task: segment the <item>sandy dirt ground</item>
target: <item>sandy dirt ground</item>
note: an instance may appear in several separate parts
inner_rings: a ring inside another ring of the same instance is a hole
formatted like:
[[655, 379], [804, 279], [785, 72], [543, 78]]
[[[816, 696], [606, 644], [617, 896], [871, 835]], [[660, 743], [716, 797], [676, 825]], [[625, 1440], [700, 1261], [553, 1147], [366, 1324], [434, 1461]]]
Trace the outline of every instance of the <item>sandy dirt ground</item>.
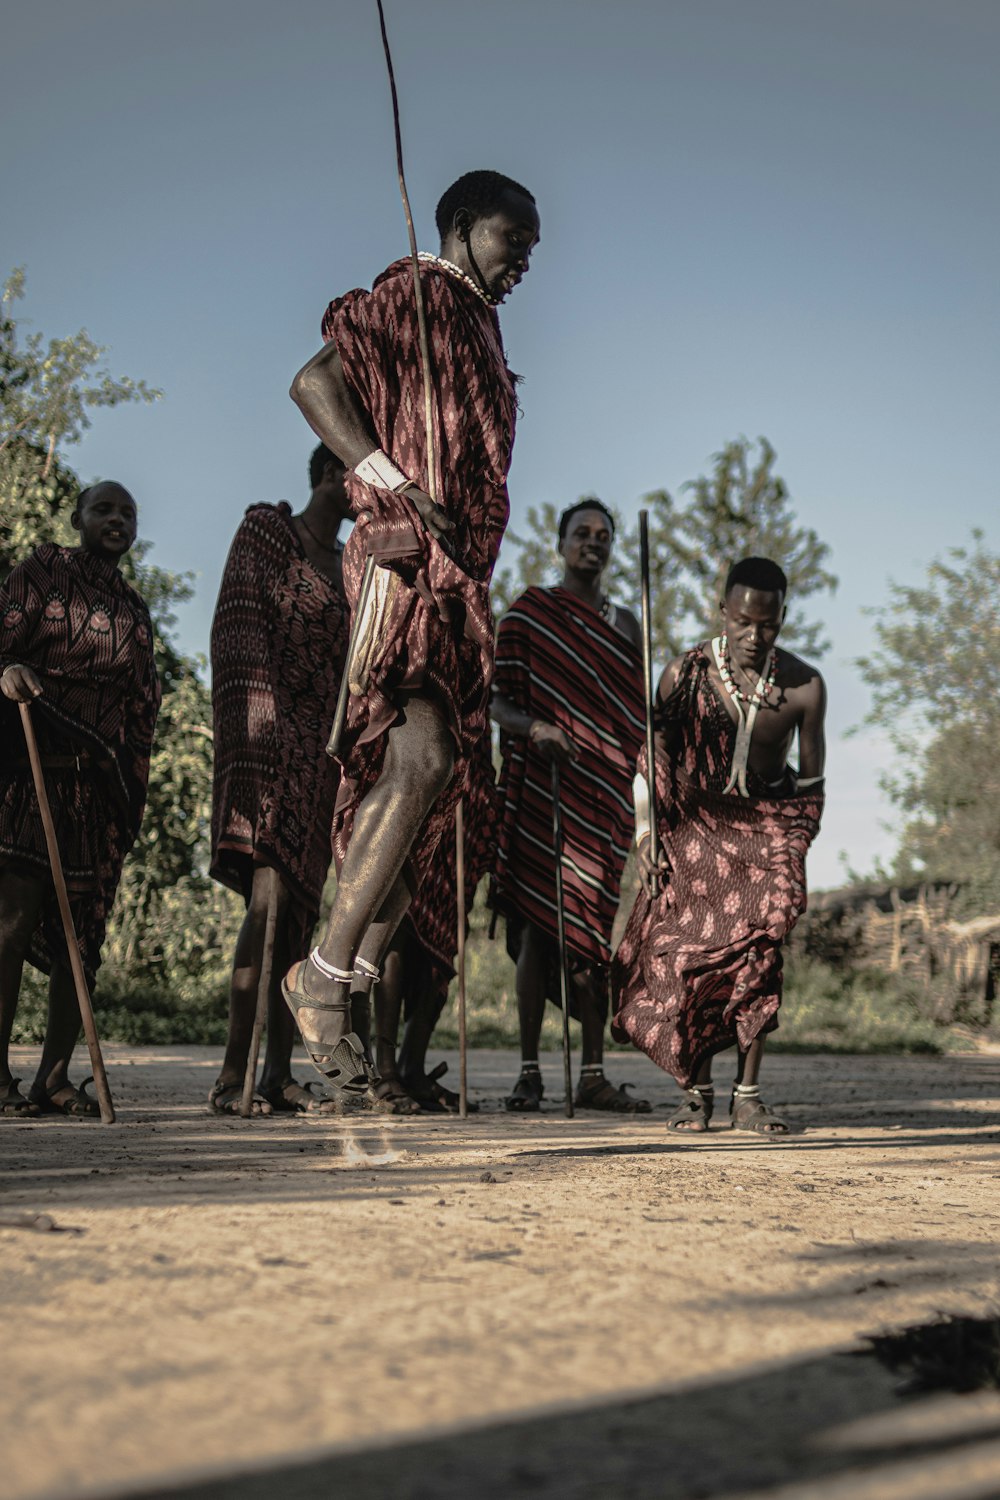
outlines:
[[[15, 1498], [388, 1496], [395, 1500], [514, 1496], [878, 1500], [1000, 1496], [1000, 1395], [900, 1397], [897, 1377], [858, 1352], [863, 1335], [949, 1313], [995, 1313], [1000, 1301], [1000, 1055], [980, 1053], [941, 1059], [769, 1058], [765, 1092], [796, 1126], [789, 1138], [769, 1143], [718, 1128], [699, 1140], [668, 1137], [664, 1122], [674, 1087], [641, 1057], [612, 1055], [611, 1077], [632, 1080], [657, 1106], [649, 1117], [562, 1116], [559, 1058], [545, 1060], [549, 1097], [540, 1116], [507, 1116], [499, 1104], [517, 1069], [513, 1054], [475, 1052], [470, 1074], [483, 1111], [465, 1124], [443, 1117], [227, 1120], [208, 1116], [204, 1102], [218, 1059], [206, 1049], [107, 1049], [120, 1123], [0, 1121], [0, 1299], [3, 1311], [0, 1492]], [[16, 1226], [37, 1212], [56, 1221], [48, 1233]], [[19, 1049], [19, 1071], [31, 1076], [32, 1049]]]

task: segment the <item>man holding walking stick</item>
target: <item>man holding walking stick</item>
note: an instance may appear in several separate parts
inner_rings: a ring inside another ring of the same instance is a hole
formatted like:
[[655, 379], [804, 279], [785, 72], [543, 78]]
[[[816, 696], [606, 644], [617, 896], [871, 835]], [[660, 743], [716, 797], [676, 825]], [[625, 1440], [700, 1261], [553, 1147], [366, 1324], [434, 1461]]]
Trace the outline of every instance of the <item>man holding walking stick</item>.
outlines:
[[[529, 587], [500, 622], [491, 713], [501, 729], [503, 809], [493, 903], [506, 917], [508, 950], [515, 961], [523, 1066], [507, 1102], [508, 1111], [538, 1111], [544, 1090], [537, 1052], [546, 997], [560, 1004], [562, 961], [570, 963], [570, 1011], [582, 1021], [582, 1066], [574, 1103], [579, 1108], [635, 1113], [650, 1107], [609, 1082], [603, 1071], [604, 1030], [607, 1017], [610, 940], [632, 828], [632, 773], [644, 730], [639, 624], [629, 610], [611, 603], [601, 583], [611, 556], [615, 520], [600, 500], [586, 498], [562, 513], [558, 542], [564, 576], [556, 588]], [[559, 953], [556, 863], [560, 851], [566, 954]], [[554, 848], [553, 788], [558, 787], [562, 850]]]
[[[121, 485], [106, 481], [81, 492], [70, 520], [81, 538], [77, 549], [44, 543], [12, 571], [0, 593], [0, 1034], [0, 1115], [44, 1113], [96, 1118], [98, 1103], [69, 1081], [68, 1068], [79, 1034], [81, 1017], [18, 705], [30, 705], [73, 921], [87, 983], [93, 986], [106, 926], [126, 855], [137, 837], [145, 801], [151, 745], [160, 696], [154, 664], [151, 619], [142, 598], [121, 576], [120, 565], [136, 539], [137, 514], [134, 499]], [[9, 1070], [8, 1051], [25, 959], [50, 976], [48, 1021], [39, 1070], [26, 1098]]]
[[[339, 884], [325, 934], [308, 958], [290, 968], [282, 988], [314, 1065], [337, 1088], [362, 1092], [373, 1074], [368, 1041], [368, 995], [386, 949], [453, 817], [469, 757], [488, 728], [487, 708], [495, 642], [488, 588], [509, 511], [506, 483], [514, 436], [516, 380], [507, 366], [496, 308], [526, 274], [541, 224], [529, 191], [497, 172], [471, 172], [454, 182], [437, 205], [440, 254], [421, 256], [418, 282], [409, 259], [390, 265], [369, 292], [356, 290], [330, 304], [323, 322], [325, 346], [294, 379], [291, 393], [316, 433], [349, 466], [347, 489], [358, 523], [344, 552], [344, 585], [355, 610], [368, 557], [378, 562], [349, 665], [351, 696], [338, 754], [343, 770], [333, 830]], [[428, 390], [418, 339], [417, 290], [429, 325], [434, 472], [430, 472], [423, 399]]]

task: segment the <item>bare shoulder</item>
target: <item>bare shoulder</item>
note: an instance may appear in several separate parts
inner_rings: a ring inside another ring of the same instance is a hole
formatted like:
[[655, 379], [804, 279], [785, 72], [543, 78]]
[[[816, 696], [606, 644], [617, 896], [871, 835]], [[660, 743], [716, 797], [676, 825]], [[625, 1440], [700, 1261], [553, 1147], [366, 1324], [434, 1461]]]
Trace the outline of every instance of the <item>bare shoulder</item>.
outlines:
[[825, 702], [826, 690], [824, 681], [817, 667], [783, 648], [778, 649], [778, 679], [785, 692], [798, 698], [804, 704], [821, 704]]
[[642, 645], [641, 627], [639, 621], [633, 612], [624, 606], [616, 605], [615, 610], [615, 626], [619, 631], [632, 645], [641, 651]]
[[685, 658], [685, 653], [676, 657], [668, 663], [662, 674], [658, 684], [656, 698], [664, 703], [677, 686]]

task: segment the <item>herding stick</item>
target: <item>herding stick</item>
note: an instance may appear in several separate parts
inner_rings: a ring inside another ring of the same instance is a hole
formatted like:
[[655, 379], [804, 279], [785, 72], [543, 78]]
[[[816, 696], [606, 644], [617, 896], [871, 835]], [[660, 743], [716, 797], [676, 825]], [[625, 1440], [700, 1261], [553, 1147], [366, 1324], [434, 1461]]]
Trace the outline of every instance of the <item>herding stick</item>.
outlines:
[[267, 870], [268, 891], [264, 940], [261, 967], [258, 984], [255, 1015], [239, 1110], [240, 1116], [245, 1119], [251, 1117], [255, 1082], [262, 1034], [267, 1020], [276, 933], [279, 879], [277, 871], [270, 866]]
[[[404, 173], [398, 99], [382, 1], [377, 0], [381, 34], [391, 93], [398, 181], [407, 228], [414, 281], [414, 294], [424, 391], [425, 442], [427, 463], [427, 492], [433, 502], [437, 502], [436, 451], [434, 439], [430, 351], [415, 233]], [[327, 755], [336, 756], [346, 717], [349, 688], [350, 668], [353, 661], [358, 632], [374, 576], [375, 560], [370, 554], [366, 561], [352, 628], [346, 667], [341, 683], [334, 723], [327, 746]]]
[[551, 778], [553, 802], [553, 837], [555, 856], [557, 923], [557, 937], [559, 954], [565, 1094], [565, 1113], [567, 1118], [573, 1118], [574, 1113], [572, 1089], [571, 1052], [569, 1024], [569, 983], [568, 954], [565, 929], [564, 896], [562, 863], [563, 857], [563, 836], [560, 793], [560, 774], [558, 762], [553, 761], [551, 767]]
[[41, 815], [52, 877], [62, 922], [71, 970], [91, 1062], [102, 1122], [106, 1124], [114, 1123], [116, 1117], [95, 1022], [91, 1001], [76, 934], [40, 757], [31, 717], [30, 703], [20, 702], [19, 707], [38, 804]]
[[658, 890], [657, 868], [659, 855], [656, 804], [654, 727], [653, 708], [652, 647], [648, 521], [648, 510], [639, 510], [642, 651], [646, 728], [647, 774], [650, 820], [649, 855], [653, 869], [651, 892], [655, 897]]
[[468, 1117], [467, 1056], [466, 959], [465, 853], [464, 822], [464, 799], [460, 798], [456, 807], [455, 827], [456, 832], [457, 936], [457, 977], [460, 1069], [459, 1100], [459, 1117], [464, 1120]]

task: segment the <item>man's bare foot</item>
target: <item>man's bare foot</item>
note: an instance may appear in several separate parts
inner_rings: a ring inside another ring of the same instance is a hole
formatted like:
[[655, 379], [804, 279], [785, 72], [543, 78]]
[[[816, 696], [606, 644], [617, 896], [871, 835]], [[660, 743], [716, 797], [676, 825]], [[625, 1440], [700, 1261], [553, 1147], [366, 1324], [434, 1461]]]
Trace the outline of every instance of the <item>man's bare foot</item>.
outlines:
[[73, 1086], [68, 1079], [52, 1088], [34, 1085], [29, 1094], [29, 1101], [42, 1114], [58, 1114], [78, 1118], [100, 1118], [100, 1104], [86, 1092], [86, 1084], [94, 1080], [87, 1077], [79, 1087]]
[[[219, 1079], [213, 1086], [208, 1097], [209, 1108], [212, 1113], [230, 1116], [239, 1116], [243, 1090], [243, 1083]], [[259, 1091], [254, 1090], [251, 1103], [251, 1117], [269, 1116], [273, 1112], [270, 1104]]]
[[341, 1111], [337, 1099], [313, 1091], [318, 1086], [311, 1080], [302, 1085], [290, 1075], [283, 1083], [271, 1083], [261, 1079], [259, 1092], [268, 1103], [275, 1114], [295, 1113], [317, 1115], [336, 1115]]

